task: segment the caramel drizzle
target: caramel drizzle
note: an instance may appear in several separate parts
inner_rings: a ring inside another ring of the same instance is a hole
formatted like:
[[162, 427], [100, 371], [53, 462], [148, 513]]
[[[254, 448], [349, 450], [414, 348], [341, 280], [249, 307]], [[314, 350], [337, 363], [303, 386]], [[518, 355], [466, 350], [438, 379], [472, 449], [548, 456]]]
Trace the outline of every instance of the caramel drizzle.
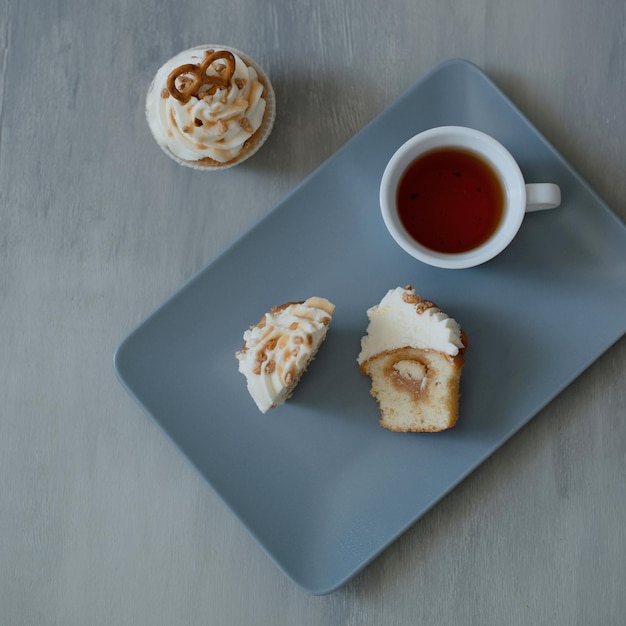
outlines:
[[[290, 334], [282, 331], [277, 327], [270, 325], [259, 339], [258, 350], [255, 356], [255, 365], [252, 373], [256, 375], [272, 374], [278, 369], [279, 376], [283, 375], [284, 382], [288, 385], [293, 381], [294, 373], [291, 368], [286, 369], [288, 362], [293, 358], [297, 358], [302, 346], [309, 351], [313, 344], [313, 334], [303, 332], [298, 321], [293, 321], [287, 329], [295, 333], [291, 339], [294, 345], [290, 347]], [[271, 308], [269, 315], [275, 315], [292, 306], [302, 305], [304, 301], [288, 302]], [[265, 314], [256, 328], [266, 328], [267, 318]], [[327, 326], [331, 321], [329, 317], [325, 316], [320, 320], [323, 325]], [[299, 318], [311, 320], [308, 316], [300, 313]], [[245, 341], [241, 352], [246, 352], [248, 347]], [[296, 334], [297, 330], [301, 334]], [[277, 353], [282, 350], [281, 354]]]
[[[218, 51], [208, 50], [204, 59], [201, 64], [185, 64], [174, 69], [169, 75], [166, 83], [168, 92], [182, 104], [186, 104], [192, 96], [198, 96], [199, 90], [204, 86], [209, 85], [224, 89], [229, 86], [235, 70], [235, 57], [230, 51], [224, 50]], [[226, 63], [222, 68], [219, 75], [208, 75], [207, 71], [212, 64], [219, 59], [224, 59]], [[179, 89], [176, 84], [177, 79], [182, 76], [193, 76], [191, 82]]]

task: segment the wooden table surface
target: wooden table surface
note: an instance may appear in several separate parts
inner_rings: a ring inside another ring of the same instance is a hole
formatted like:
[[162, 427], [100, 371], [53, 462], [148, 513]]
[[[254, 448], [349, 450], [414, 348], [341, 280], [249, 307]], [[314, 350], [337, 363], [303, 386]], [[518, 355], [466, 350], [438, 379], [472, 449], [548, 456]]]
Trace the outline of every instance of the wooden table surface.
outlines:
[[[189, 278], [280, 201], [282, 197], [438, 62], [463, 57], [481, 66], [619, 216], [626, 219], [626, 6], [622, 0], [421, 0], [346, 0], [248, 2], [111, 0], [105, 2], [0, 0], [0, 623], [10, 625], [157, 625], [551, 624], [624, 624], [626, 619], [626, 340], [616, 343], [538, 415], [350, 583], [333, 594], [314, 598], [291, 584], [166, 438], [118, 384], [112, 366], [112, 355], [122, 338]], [[179, 50], [204, 43], [222, 43], [247, 51], [264, 65], [276, 88], [278, 116], [270, 141], [246, 165], [214, 175], [184, 169], [163, 155], [150, 135], [144, 117], [145, 93], [158, 66]]]

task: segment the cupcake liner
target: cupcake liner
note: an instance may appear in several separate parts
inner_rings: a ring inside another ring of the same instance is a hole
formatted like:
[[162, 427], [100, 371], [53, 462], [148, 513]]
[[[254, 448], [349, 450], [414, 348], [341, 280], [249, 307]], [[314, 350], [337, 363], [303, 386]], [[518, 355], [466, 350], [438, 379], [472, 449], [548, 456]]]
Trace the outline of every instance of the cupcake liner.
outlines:
[[[262, 123], [258, 130], [244, 145], [242, 152], [233, 159], [223, 164], [215, 164], [198, 161], [185, 160], [176, 155], [158, 141], [150, 123], [148, 106], [146, 106], [146, 118], [152, 134], [160, 148], [173, 160], [179, 164], [192, 169], [204, 171], [218, 171], [232, 168], [242, 163], [254, 155], [266, 141], [272, 130], [276, 115], [276, 102], [275, 93], [271, 81], [261, 66], [250, 56], [233, 47], [217, 44], [207, 44], [200, 46], [196, 46], [183, 51], [179, 54], [201, 50], [211, 49], [228, 51], [240, 57], [245, 64], [254, 68], [264, 88], [263, 96], [266, 101], [266, 107]], [[148, 90], [147, 102], [155, 90], [161, 90], [164, 86], [155, 84], [156, 76]]]

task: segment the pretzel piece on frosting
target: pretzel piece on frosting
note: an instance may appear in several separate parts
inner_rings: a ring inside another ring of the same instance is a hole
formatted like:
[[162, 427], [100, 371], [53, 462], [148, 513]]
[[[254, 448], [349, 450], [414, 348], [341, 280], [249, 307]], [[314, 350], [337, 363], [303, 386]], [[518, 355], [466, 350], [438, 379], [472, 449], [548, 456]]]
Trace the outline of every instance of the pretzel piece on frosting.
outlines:
[[[174, 69], [168, 76], [166, 85], [169, 94], [183, 104], [187, 103], [192, 96], [198, 96], [200, 89], [204, 86], [214, 86], [220, 88], [226, 88], [230, 85], [235, 69], [235, 57], [230, 51], [224, 50], [217, 51], [207, 50], [205, 57], [201, 64], [188, 63]], [[209, 68], [218, 59], [225, 59], [225, 64], [220, 67], [217, 75], [207, 74]], [[192, 81], [179, 88], [176, 81], [183, 76], [193, 76]]]
[[[202, 74], [199, 67], [195, 64], [185, 64], [174, 69], [169, 75], [167, 79], [167, 89], [171, 95], [185, 105], [202, 85]], [[193, 79], [190, 83], [186, 85], [180, 91], [176, 84], [178, 77], [192, 75]]]
[[[204, 85], [215, 85], [219, 87], [224, 88], [229, 85], [235, 70], [235, 57], [230, 51], [224, 50], [218, 51], [208, 50], [205, 58], [200, 66], [202, 83]], [[225, 69], [217, 75], [209, 75], [206, 73], [208, 69], [213, 63], [221, 58], [226, 61]]]

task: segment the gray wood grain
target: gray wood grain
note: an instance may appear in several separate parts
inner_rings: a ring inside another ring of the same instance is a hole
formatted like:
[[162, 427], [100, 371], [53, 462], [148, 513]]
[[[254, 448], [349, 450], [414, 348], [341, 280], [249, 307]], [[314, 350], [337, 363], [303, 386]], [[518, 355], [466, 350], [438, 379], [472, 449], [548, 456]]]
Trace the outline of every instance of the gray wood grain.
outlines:
[[[114, 379], [111, 356], [122, 337], [168, 296], [435, 64], [459, 56], [475, 62], [493, 78], [622, 219], [626, 219], [626, 127], [625, 6], [622, 0], [465, 0], [389, 0], [382, 9], [376, 0], [345, 0], [251, 2], [111, 0], [107, 2], [0, 0], [0, 551], [0, 623], [14, 625], [242, 624], [307, 625], [406, 624], [622, 624], [626, 613], [626, 495], [626, 341], [621, 339], [511, 440], [344, 589], [323, 598], [308, 597], [283, 576]], [[261, 62], [273, 79], [279, 103], [276, 127], [265, 148], [245, 166], [213, 176], [182, 169], [162, 154], [148, 132], [143, 113], [144, 94], [158, 65], [181, 49], [203, 43], [225, 43], [245, 50]]]

